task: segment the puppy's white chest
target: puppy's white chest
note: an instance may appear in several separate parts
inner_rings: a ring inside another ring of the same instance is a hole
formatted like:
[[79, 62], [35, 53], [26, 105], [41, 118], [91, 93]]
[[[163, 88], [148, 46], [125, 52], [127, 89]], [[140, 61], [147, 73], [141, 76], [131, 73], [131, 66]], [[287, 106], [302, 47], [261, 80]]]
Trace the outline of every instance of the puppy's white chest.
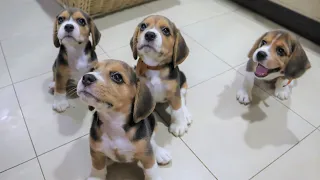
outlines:
[[121, 136], [117, 133], [113, 135], [109, 133], [108, 134], [104, 133], [101, 138], [102, 140], [100, 152], [101, 150], [105, 155], [111, 159], [116, 162], [132, 162], [135, 152], [135, 148], [129, 140], [124, 134], [126, 133], [124, 131]]
[[71, 69], [71, 78], [75, 80], [76, 81], [80, 80], [82, 76], [90, 70], [90, 66], [88, 62], [88, 57], [86, 56], [84, 52], [76, 53], [78, 52], [68, 52], [68, 58], [69, 66]]
[[152, 93], [153, 97], [156, 102], [164, 102], [166, 99], [166, 88], [165, 84], [163, 84], [161, 79], [160, 76], [160, 71], [148, 70], [146, 73], [148, 80], [147, 84]]

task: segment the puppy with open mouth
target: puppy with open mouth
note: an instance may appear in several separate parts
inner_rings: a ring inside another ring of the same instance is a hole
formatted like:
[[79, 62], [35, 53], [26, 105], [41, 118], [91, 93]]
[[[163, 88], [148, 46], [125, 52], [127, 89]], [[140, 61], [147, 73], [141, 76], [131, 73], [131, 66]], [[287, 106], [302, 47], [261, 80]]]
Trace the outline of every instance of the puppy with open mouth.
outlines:
[[189, 53], [188, 47], [182, 35], [179, 30], [175, 25], [175, 24], [165, 17], [157, 15], [153, 15], [144, 19], [137, 27], [132, 38], [130, 43], [134, 59], [139, 58], [136, 68], [136, 72], [139, 76], [147, 78], [147, 84], [150, 89], [155, 100], [158, 103], [168, 102], [171, 113], [171, 124], [168, 130], [176, 136], [180, 136], [184, 135], [192, 121], [191, 116], [186, 106], [186, 102], [187, 82], [185, 74], [179, 69], [178, 65], [182, 63], [187, 57]]
[[[97, 56], [95, 52], [95, 48], [99, 42], [101, 35], [93, 21], [88, 14], [79, 9], [73, 8], [68, 8], [70, 9], [63, 10], [56, 18], [54, 25], [53, 40], [55, 47], [60, 48], [59, 53], [53, 65], [53, 80], [49, 86], [50, 90], [54, 92], [54, 98], [53, 109], [59, 112], [65, 111], [69, 106], [66, 94], [67, 85], [72, 86], [67, 82], [71, 82], [68, 80], [73, 80], [77, 82], [81, 77], [91, 69], [92, 63], [97, 60]], [[92, 44], [89, 39], [90, 33], [92, 36]], [[75, 86], [72, 93], [76, 94]]]
[[156, 125], [155, 117], [152, 113], [155, 107], [155, 103], [148, 87], [143, 79], [139, 79], [132, 68], [127, 64], [121, 61], [115, 60], [106, 60], [95, 64], [92, 72], [85, 74], [78, 83], [77, 88], [77, 92], [81, 100], [95, 109], [92, 123], [90, 131], [90, 150], [92, 162], [92, 169], [91, 174], [88, 180], [105, 180], [107, 173], [107, 166], [114, 162], [119, 162], [124, 163], [138, 161], [142, 164], [145, 174], [146, 179], [157, 180], [161, 180], [160, 176], [157, 169], [159, 164], [166, 164], [171, 161], [171, 157], [168, 151], [158, 146], [154, 140], [154, 136]]
[[245, 78], [241, 89], [237, 93], [237, 100], [242, 104], [248, 104], [252, 99], [252, 89], [254, 85], [254, 80], [259, 79], [267, 81], [275, 81], [275, 96], [282, 100], [288, 99], [291, 93], [291, 87], [293, 86], [294, 80], [302, 76], [311, 66], [306, 54], [297, 38], [288, 32], [283, 30], [275, 30], [266, 33], [259, 38], [253, 46], [248, 55], [249, 59], [247, 63]]

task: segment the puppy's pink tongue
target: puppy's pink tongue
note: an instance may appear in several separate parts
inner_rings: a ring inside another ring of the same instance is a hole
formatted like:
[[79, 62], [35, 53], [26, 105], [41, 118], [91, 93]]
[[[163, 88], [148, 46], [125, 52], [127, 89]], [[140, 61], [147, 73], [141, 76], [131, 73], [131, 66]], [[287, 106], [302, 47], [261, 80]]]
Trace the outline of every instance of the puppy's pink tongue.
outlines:
[[268, 73], [268, 69], [259, 64], [258, 65], [256, 69], [256, 72], [255, 73], [260, 76], [266, 76]]

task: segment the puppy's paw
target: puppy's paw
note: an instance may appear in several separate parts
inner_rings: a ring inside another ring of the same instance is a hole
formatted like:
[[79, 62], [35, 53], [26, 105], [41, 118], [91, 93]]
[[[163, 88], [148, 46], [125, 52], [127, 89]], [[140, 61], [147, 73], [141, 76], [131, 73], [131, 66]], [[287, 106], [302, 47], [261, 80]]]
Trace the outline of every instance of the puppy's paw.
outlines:
[[169, 132], [170, 132], [174, 135], [178, 137], [181, 137], [182, 136], [187, 132], [188, 128], [188, 123], [187, 125], [186, 121], [182, 122], [175, 122], [171, 124], [169, 128]]
[[90, 177], [85, 180], [106, 180], [106, 178], [102, 179], [103, 178], [92, 177]]
[[55, 99], [52, 107], [53, 109], [54, 110], [60, 113], [60, 112], [64, 112], [69, 106], [69, 103], [67, 99]]
[[192, 120], [193, 122], [192, 117], [192, 116], [188, 109], [186, 108], [188, 107], [183, 107], [185, 117], [188, 125], [192, 124]]
[[172, 157], [169, 151], [161, 147], [157, 147], [157, 149], [155, 153], [156, 159], [158, 164], [161, 165], [165, 165], [169, 163], [170, 163], [170, 162], [172, 159]]
[[250, 103], [252, 98], [250, 94], [244, 89], [239, 89], [237, 93], [236, 97], [240, 104], [244, 104], [246, 105]]
[[53, 81], [51, 82], [50, 82], [48, 87], [48, 91], [50, 94], [54, 94], [55, 82]]
[[280, 87], [275, 89], [275, 96], [281, 100], [287, 100], [290, 96], [291, 92], [289, 87], [287, 86], [285, 87]]

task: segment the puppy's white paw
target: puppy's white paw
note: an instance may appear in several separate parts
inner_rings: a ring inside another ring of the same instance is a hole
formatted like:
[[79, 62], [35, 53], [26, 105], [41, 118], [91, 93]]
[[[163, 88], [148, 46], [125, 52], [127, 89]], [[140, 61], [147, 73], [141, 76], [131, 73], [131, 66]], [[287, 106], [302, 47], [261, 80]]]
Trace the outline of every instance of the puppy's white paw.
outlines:
[[66, 110], [69, 106], [69, 103], [66, 97], [66, 94], [62, 94], [56, 93], [54, 95], [54, 102], [52, 108], [58, 112], [62, 112]]
[[158, 176], [156, 177], [151, 177], [150, 180], [162, 180], [162, 178]]
[[66, 99], [64, 100], [54, 100], [53, 106], [52, 106], [54, 110], [56, 110], [58, 112], [63, 112], [69, 107], [69, 103]]
[[105, 179], [95, 177], [90, 177], [85, 180], [107, 180], [104, 178]]
[[165, 165], [169, 163], [172, 159], [172, 157], [169, 151], [163, 148], [158, 146], [155, 153], [156, 159], [158, 164], [163, 165]]
[[275, 96], [281, 100], [286, 100], [290, 97], [290, 93], [291, 93], [290, 89], [287, 85], [286, 87], [282, 87], [278, 88], [275, 89]]
[[48, 89], [49, 93], [54, 94], [55, 82], [53, 81], [49, 83]]
[[170, 132], [174, 135], [178, 137], [182, 136], [187, 132], [188, 128], [188, 123], [187, 125], [186, 121], [182, 122], [175, 122], [171, 124], [169, 128], [169, 132]]
[[183, 109], [186, 120], [188, 125], [192, 124], [192, 120], [193, 122], [192, 117], [192, 116], [190, 112], [189, 111], [185, 105], [183, 108]]
[[244, 89], [239, 89], [237, 93], [236, 97], [240, 104], [244, 104], [246, 105], [250, 103], [251, 99], [252, 99], [251, 94], [247, 93], [249, 92]]
[[48, 87], [50, 88], [48, 89], [51, 89], [55, 87], [55, 82], [53, 80], [52, 82], [50, 82]]

